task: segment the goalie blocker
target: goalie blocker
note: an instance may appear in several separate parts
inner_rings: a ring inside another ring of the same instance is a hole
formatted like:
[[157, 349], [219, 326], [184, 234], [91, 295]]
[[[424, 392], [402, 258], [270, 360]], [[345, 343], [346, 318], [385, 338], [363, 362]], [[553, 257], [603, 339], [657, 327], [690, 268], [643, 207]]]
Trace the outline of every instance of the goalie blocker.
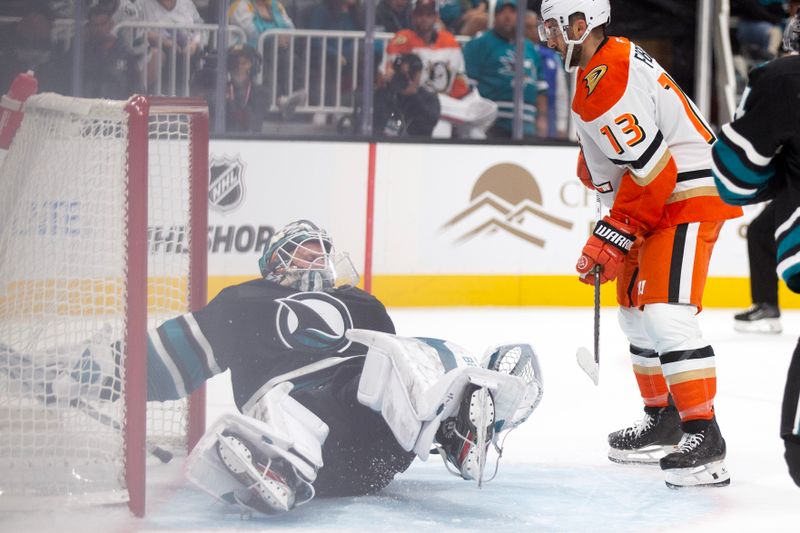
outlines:
[[528, 344], [501, 345], [488, 350], [480, 363], [459, 346], [443, 340], [406, 338], [386, 333], [354, 329], [347, 332], [348, 339], [368, 346], [367, 356], [344, 360], [328, 384], [314, 390], [294, 390], [292, 382], [283, 381], [246, 406], [245, 415], [225, 415], [212, 426], [189, 457], [187, 473], [190, 480], [221, 501], [239, 505], [244, 512], [279, 513], [310, 501], [315, 495], [332, 496], [367, 494], [384, 488], [397, 472], [405, 470], [416, 456], [426, 461], [433, 449], [440, 454], [451, 473], [482, 483], [489, 443], [499, 443], [498, 435], [523, 423], [540, 402], [543, 390], [540, 369], [534, 352]]

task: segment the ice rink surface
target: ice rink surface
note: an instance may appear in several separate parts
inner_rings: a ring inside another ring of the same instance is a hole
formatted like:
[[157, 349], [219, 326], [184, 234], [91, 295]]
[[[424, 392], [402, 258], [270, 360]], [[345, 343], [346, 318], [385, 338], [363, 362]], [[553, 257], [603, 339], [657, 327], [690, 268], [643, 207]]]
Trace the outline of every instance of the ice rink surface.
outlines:
[[[225, 507], [183, 480], [179, 457], [167, 466], [154, 461], [148, 471], [148, 514], [144, 520], [132, 519], [124, 507], [57, 510], [47, 507], [38, 512], [9, 512], [0, 514], [0, 532], [52, 531], [57, 532], [209, 531], [332, 532], [590, 532], [800, 532], [800, 488], [795, 487], [787, 474], [778, 433], [781, 399], [789, 360], [800, 333], [800, 311], [787, 311], [782, 318], [783, 335], [744, 334], [733, 331], [733, 310], [708, 309], [699, 315], [706, 340], [715, 348], [718, 380], [717, 417], [728, 446], [727, 464], [732, 480], [729, 488], [669, 490], [658, 467], [617, 466], [606, 459], [606, 435], [641, 417], [641, 404], [627, 353], [627, 344], [618, 327], [615, 308], [602, 309], [600, 387], [595, 387], [574, 361], [578, 346], [592, 347], [592, 309], [536, 308], [449, 308], [445, 309], [389, 309], [400, 335], [435, 337], [451, 340], [479, 355], [490, 345], [514, 340], [534, 345], [545, 377], [543, 402], [527, 422], [509, 435], [496, 479], [482, 488], [448, 474], [435, 454], [426, 463], [416, 462], [381, 493], [370, 497], [317, 500], [277, 519], [257, 516], [243, 522], [235, 508]], [[209, 382], [208, 422], [233, 408], [227, 373]]]

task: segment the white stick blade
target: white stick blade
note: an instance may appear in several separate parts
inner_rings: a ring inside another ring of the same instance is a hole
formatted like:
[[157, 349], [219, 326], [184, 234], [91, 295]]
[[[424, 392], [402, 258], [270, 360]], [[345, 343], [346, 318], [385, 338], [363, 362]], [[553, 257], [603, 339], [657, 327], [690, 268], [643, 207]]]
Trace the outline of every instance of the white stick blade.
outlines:
[[578, 364], [581, 368], [590, 378], [596, 386], [599, 384], [599, 366], [588, 349], [584, 347], [581, 347], [577, 350], [576, 357]]

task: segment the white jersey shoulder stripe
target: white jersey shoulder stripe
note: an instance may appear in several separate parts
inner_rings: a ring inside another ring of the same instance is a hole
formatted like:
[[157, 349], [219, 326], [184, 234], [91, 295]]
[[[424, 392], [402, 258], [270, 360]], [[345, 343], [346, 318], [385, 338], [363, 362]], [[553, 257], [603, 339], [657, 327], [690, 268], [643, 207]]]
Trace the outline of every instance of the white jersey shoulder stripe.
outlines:
[[723, 174], [712, 159], [712, 167], [714, 175], [724, 186], [725, 189], [740, 196], [750, 196], [755, 194], [758, 190], [756, 187], [750, 188], [743, 188], [735, 184]]
[[751, 163], [760, 167], [765, 167], [772, 161], [772, 157], [764, 156], [757, 151], [750, 141], [738, 133], [731, 127], [730, 123], [729, 123], [722, 126], [721, 130], [729, 140], [744, 151]]
[[221, 373], [222, 371], [219, 367], [215, 358], [211, 345], [201, 330], [192, 313], [188, 313], [183, 316], [193, 336], [202, 350], [208, 367], [214, 375]]
[[180, 398], [186, 397], [188, 394], [185, 384], [180, 372], [162, 342], [157, 329], [151, 329], [148, 333], [151, 342], [161, 361], [167, 369], [174, 384], [177, 392]]

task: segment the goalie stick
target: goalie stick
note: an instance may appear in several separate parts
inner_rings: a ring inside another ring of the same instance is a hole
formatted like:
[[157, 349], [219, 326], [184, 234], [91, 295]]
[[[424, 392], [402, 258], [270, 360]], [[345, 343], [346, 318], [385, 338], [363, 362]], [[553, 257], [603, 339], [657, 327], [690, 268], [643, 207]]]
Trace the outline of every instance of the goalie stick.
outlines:
[[[46, 406], [57, 402], [57, 396], [53, 393], [52, 389], [48, 390], [47, 383], [52, 381], [56, 376], [70, 371], [63, 362], [53, 362], [43, 365], [36, 365], [30, 356], [21, 354], [4, 344], [0, 343], [0, 376], [5, 376], [8, 383], [19, 383], [39, 401]], [[100, 411], [82, 398], [75, 398], [68, 401], [69, 406], [82, 412], [91, 418], [120, 432], [124, 430], [122, 425], [112, 417]], [[147, 440], [147, 451], [156, 457], [163, 463], [169, 463], [173, 457], [173, 453]], [[29, 368], [27, 375], [10, 370], [15, 367], [20, 368]], [[53, 378], [48, 381], [47, 377]]]
[[[593, 270], [594, 274], [594, 301], [593, 344], [594, 354], [590, 353], [588, 349], [584, 347], [579, 347], [576, 353], [576, 358], [579, 366], [586, 373], [596, 386], [599, 385], [599, 365], [600, 361], [599, 356], [600, 318], [600, 266], [596, 265]], [[596, 191], [595, 196], [595, 223], [601, 219], [602, 211], [600, 193]]]

